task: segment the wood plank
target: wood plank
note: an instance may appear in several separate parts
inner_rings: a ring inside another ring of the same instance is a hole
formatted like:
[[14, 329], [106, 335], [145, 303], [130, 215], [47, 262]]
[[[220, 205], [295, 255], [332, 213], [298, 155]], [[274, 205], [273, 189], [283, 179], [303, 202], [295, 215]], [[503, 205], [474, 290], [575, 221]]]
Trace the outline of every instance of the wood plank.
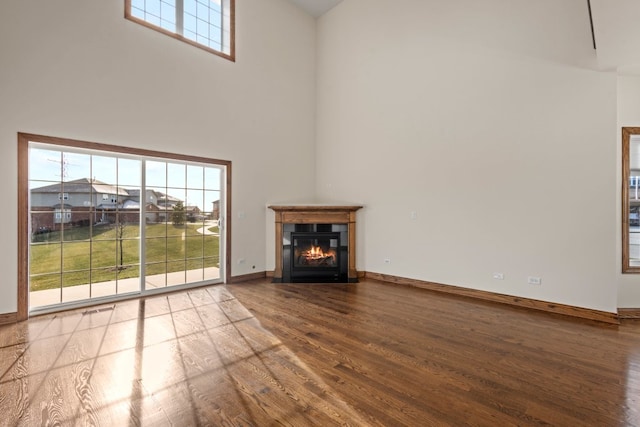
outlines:
[[347, 212], [317, 211], [300, 212], [297, 211], [293, 212], [282, 212], [282, 223], [307, 224], [329, 224], [336, 223], [334, 224], [347, 223], [349, 219], [349, 216]]

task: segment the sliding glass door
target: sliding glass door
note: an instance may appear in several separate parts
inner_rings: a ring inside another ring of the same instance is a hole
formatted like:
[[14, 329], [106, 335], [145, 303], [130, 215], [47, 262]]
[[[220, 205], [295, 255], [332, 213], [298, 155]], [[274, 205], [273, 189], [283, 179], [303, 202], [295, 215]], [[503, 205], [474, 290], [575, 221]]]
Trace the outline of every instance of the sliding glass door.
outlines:
[[168, 288], [218, 282], [224, 278], [224, 233], [221, 227], [221, 214], [224, 210], [225, 164], [203, 163], [175, 158], [162, 158], [112, 150], [106, 151], [31, 141], [28, 148], [29, 164], [29, 306], [30, 311], [88, 302], [131, 294], [146, 293]]
[[199, 165], [160, 161], [148, 161], [145, 165], [147, 200], [145, 212], [144, 245], [146, 253], [144, 268], [146, 278], [145, 283], [146, 287], [167, 287], [220, 278], [220, 210], [222, 171], [220, 168]]

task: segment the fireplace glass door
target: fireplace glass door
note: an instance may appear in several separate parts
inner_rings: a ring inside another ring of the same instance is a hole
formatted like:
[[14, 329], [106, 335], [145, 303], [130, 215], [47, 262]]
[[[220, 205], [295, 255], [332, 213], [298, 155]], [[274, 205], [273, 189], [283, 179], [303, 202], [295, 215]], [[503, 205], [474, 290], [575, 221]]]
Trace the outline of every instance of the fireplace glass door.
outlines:
[[291, 281], [331, 281], [338, 280], [340, 275], [340, 233], [334, 232], [303, 232], [301, 233], [291, 233], [291, 240], [292, 246], [290, 263]]

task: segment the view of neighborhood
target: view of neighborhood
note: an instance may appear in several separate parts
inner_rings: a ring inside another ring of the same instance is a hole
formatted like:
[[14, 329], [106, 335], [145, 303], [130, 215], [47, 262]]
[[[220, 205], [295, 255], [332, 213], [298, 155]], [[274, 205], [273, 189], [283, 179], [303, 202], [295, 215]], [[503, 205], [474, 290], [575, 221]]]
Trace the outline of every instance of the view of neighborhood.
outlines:
[[31, 189], [31, 226], [34, 235], [60, 230], [62, 225], [81, 226], [96, 225], [119, 222], [136, 223], [140, 222], [141, 203], [144, 203], [145, 219], [147, 223], [153, 223], [170, 221], [170, 215], [177, 208], [183, 210], [186, 221], [191, 222], [201, 221], [207, 219], [216, 221], [219, 217], [219, 200], [212, 201], [211, 211], [205, 213], [196, 205], [184, 205], [183, 200], [153, 189], [145, 189], [144, 202], [141, 202], [140, 189], [129, 189], [112, 185], [94, 179], [83, 178], [72, 181], [47, 185]]

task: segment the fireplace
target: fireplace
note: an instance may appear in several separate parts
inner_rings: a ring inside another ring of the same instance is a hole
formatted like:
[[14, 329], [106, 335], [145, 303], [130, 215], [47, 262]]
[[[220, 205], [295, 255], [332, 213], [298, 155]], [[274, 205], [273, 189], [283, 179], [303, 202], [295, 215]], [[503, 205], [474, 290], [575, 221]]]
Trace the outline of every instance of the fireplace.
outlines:
[[295, 283], [357, 282], [357, 272], [355, 268], [355, 212], [362, 206], [303, 205], [305, 206], [268, 206], [276, 212], [276, 267], [274, 273], [274, 282]]

